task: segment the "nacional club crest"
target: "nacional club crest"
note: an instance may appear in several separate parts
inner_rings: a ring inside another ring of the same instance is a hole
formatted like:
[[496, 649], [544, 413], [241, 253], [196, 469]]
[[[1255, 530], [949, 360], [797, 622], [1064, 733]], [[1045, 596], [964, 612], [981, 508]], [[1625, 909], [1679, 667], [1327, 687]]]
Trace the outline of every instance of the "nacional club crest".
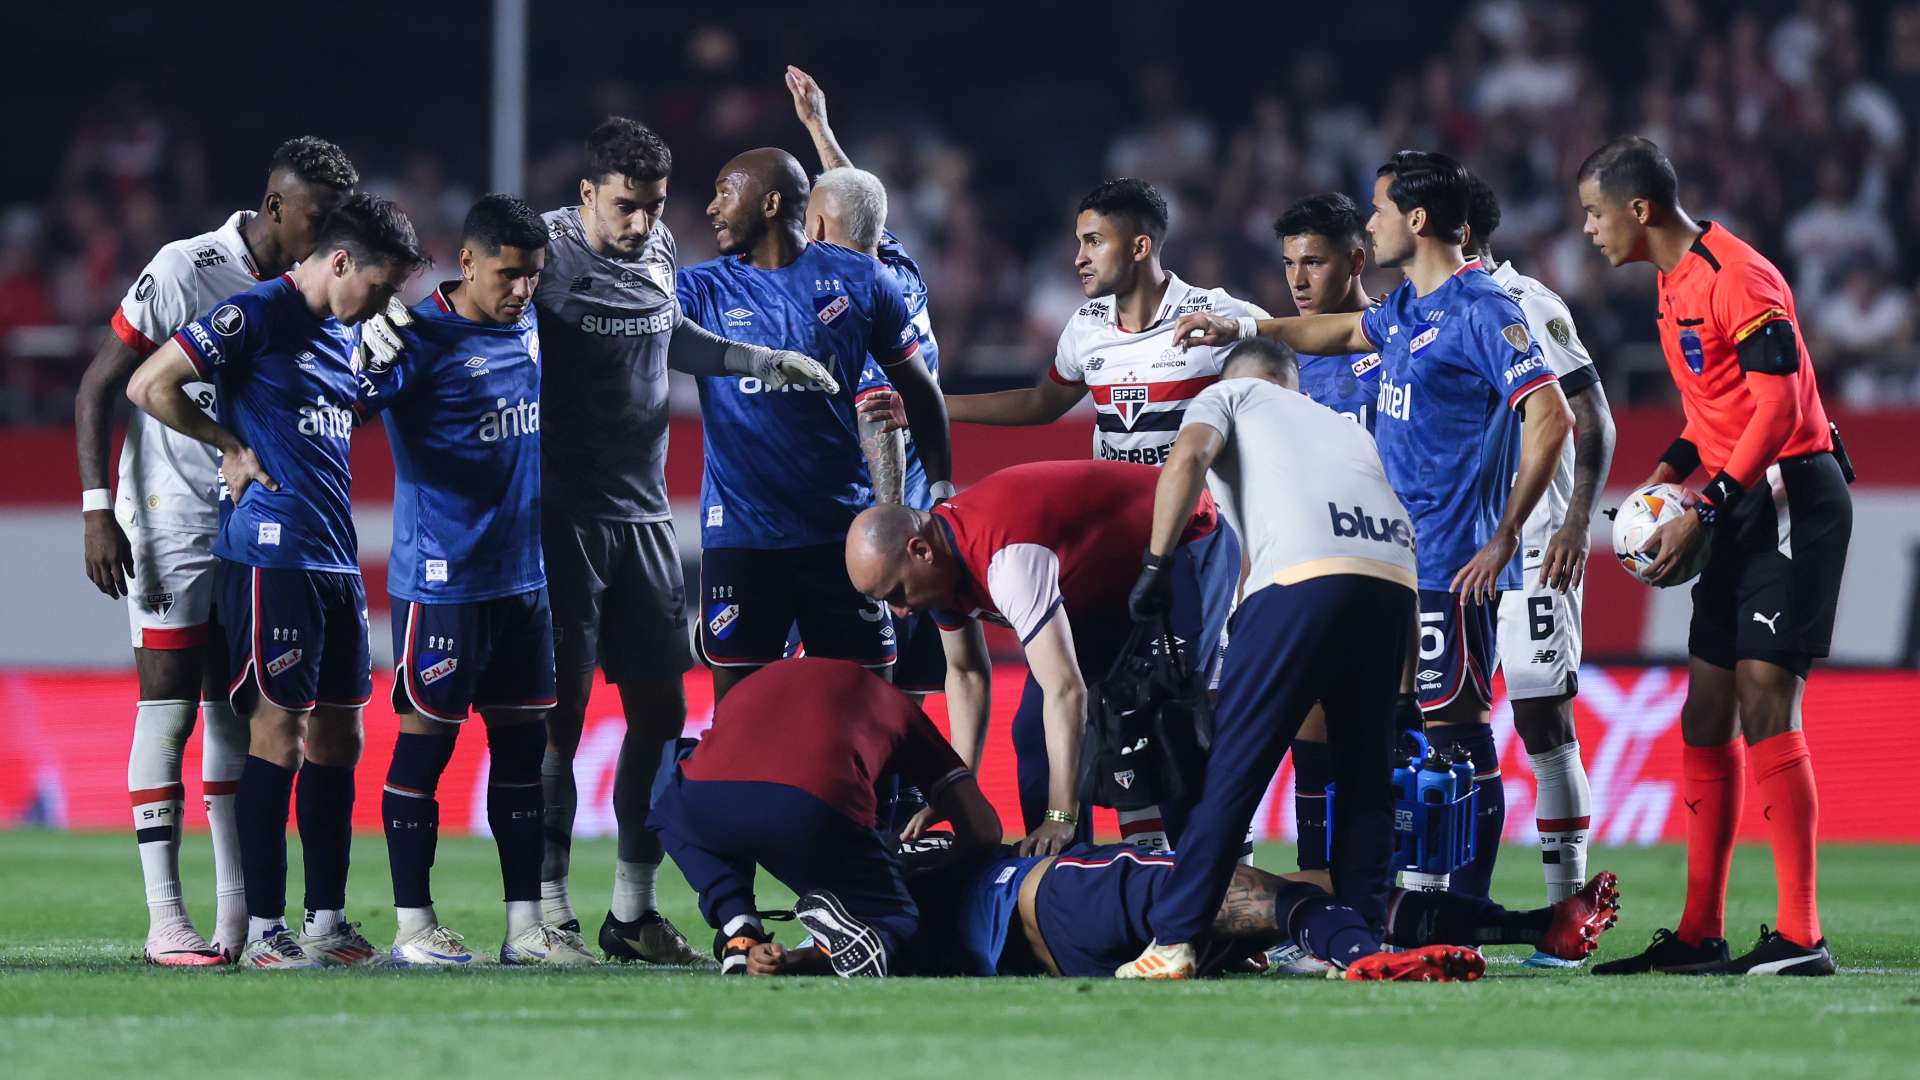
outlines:
[[1150, 388], [1146, 385], [1117, 385], [1111, 388], [1110, 401], [1126, 428], [1131, 429], [1136, 419], [1150, 399]]

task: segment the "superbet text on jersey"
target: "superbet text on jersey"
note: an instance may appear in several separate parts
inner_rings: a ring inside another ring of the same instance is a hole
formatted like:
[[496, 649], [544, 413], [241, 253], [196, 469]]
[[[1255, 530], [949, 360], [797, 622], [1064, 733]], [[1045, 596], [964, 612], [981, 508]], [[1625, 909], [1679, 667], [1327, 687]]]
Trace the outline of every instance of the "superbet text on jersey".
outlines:
[[1173, 339], [1173, 326], [1180, 316], [1201, 311], [1230, 318], [1267, 317], [1264, 311], [1221, 290], [1192, 287], [1169, 272], [1165, 294], [1151, 324], [1132, 332], [1119, 325], [1114, 298], [1104, 297], [1082, 306], [1062, 331], [1050, 377], [1064, 385], [1086, 385], [1091, 392], [1096, 410], [1093, 457], [1160, 466], [1168, 457], [1188, 401], [1218, 379], [1225, 350], [1211, 347], [1181, 348]]

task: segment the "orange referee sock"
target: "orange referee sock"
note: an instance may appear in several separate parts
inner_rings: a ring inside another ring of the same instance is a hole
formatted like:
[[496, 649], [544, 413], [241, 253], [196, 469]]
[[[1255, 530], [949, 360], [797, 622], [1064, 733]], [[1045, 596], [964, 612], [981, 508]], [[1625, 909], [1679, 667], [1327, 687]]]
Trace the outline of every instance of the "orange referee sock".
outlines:
[[1724, 937], [1724, 913], [1726, 892], [1735, 834], [1742, 813], [1745, 784], [1745, 757], [1743, 743], [1737, 738], [1728, 744], [1712, 747], [1684, 746], [1682, 797], [1687, 816], [1687, 849], [1688, 871], [1685, 908], [1676, 933], [1682, 941], [1693, 946], [1708, 938]]
[[1816, 896], [1818, 800], [1811, 760], [1802, 731], [1794, 730], [1751, 744], [1748, 753], [1770, 830], [1778, 893], [1777, 932], [1796, 944], [1812, 947], [1822, 939]]

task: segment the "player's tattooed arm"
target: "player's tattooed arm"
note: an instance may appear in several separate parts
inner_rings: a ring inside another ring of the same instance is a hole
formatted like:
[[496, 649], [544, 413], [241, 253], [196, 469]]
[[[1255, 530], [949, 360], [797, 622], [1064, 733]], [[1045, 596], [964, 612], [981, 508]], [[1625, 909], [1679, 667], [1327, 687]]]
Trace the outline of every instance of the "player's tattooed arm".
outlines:
[[1573, 395], [1567, 402], [1573, 414], [1575, 455], [1573, 487], [1564, 523], [1549, 541], [1539, 582], [1562, 592], [1582, 585], [1589, 547], [1591, 517], [1609, 472], [1615, 446], [1615, 430], [1604, 390], [1597, 380]]
[[851, 167], [852, 163], [838, 142], [828, 122], [826, 95], [811, 76], [796, 66], [788, 65], [784, 79], [793, 99], [796, 116], [809, 132], [824, 171], [842, 167]]
[[857, 413], [860, 445], [867, 464], [875, 503], [901, 503], [904, 499], [905, 459], [903, 432], [898, 429], [904, 425], [903, 409], [896, 426], [893, 411], [898, 408], [897, 397], [891, 398], [892, 406], [867, 408], [868, 400], [879, 397], [884, 391], [877, 390], [863, 399]]
[[[75, 421], [79, 472], [83, 491], [110, 488], [109, 460], [113, 392], [127, 381], [140, 362], [140, 356], [117, 337], [109, 336], [83, 374], [75, 398]], [[134, 566], [130, 543], [110, 508], [83, 512], [84, 563], [88, 578], [108, 597], [124, 597]]]
[[185, 392], [184, 385], [201, 377], [178, 343], [169, 340], [137, 367], [128, 382], [127, 396], [138, 407], [168, 427], [217, 449], [223, 454], [220, 470], [237, 504], [250, 484], [260, 482], [269, 490], [279, 490], [276, 481], [263, 469], [253, 451], [229, 428], [211, 419]]
[[901, 404], [913, 435], [917, 452], [929, 484], [952, 481], [949, 418], [945, 398], [933, 376], [918, 353], [886, 368], [886, 372], [900, 398]]
[[1278, 878], [1254, 867], [1241, 865], [1235, 867], [1226, 895], [1212, 925], [1212, 930], [1216, 935], [1236, 939], [1284, 936], [1284, 929], [1278, 925], [1275, 911]]

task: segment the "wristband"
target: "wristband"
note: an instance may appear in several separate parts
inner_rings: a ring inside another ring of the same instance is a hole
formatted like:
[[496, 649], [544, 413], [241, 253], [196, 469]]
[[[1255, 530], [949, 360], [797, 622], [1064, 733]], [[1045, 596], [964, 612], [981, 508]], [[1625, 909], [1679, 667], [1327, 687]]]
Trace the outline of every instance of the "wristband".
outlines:
[[1158, 570], [1164, 568], [1171, 559], [1171, 555], [1163, 555], [1155, 554], [1149, 549], [1143, 557], [1143, 569], [1149, 569]]
[[1659, 460], [1674, 470], [1677, 475], [1676, 479], [1682, 480], [1700, 466], [1700, 459], [1697, 446], [1683, 437], [1675, 439]]
[[1237, 321], [1237, 339], [1243, 340], [1258, 336], [1258, 320], [1253, 317], [1239, 317]]
[[1054, 809], [1047, 809], [1044, 814], [1044, 820], [1066, 824], [1072, 826], [1077, 825], [1078, 817], [1074, 812]]
[[956, 492], [954, 484], [950, 481], [937, 481], [929, 485], [929, 495], [933, 501], [938, 502], [949, 500], [955, 496]]
[[82, 512], [105, 511], [111, 509], [111, 494], [107, 488], [93, 488], [82, 491]]
[[1723, 470], [1713, 478], [1701, 493], [1700, 501], [1693, 508], [1707, 526], [1714, 526], [1721, 512], [1728, 509], [1745, 492], [1745, 488]]

